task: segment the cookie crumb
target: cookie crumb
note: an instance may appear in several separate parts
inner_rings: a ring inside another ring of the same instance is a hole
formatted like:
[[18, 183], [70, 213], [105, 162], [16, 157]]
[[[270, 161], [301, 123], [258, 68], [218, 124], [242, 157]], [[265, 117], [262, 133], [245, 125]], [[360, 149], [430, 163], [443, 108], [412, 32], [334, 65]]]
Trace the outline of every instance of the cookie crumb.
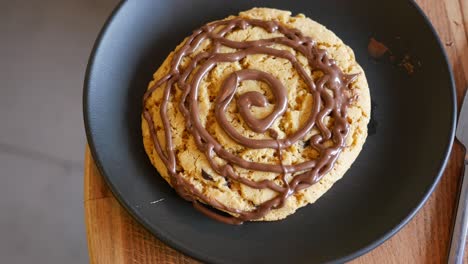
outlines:
[[414, 66], [411, 62], [411, 59], [409, 55], [405, 55], [403, 59], [399, 65], [403, 67], [409, 75], [415, 74], [414, 73]]
[[370, 40], [368, 46], [368, 52], [370, 56], [376, 59], [380, 58], [389, 50], [387, 46], [373, 38], [370, 38]]

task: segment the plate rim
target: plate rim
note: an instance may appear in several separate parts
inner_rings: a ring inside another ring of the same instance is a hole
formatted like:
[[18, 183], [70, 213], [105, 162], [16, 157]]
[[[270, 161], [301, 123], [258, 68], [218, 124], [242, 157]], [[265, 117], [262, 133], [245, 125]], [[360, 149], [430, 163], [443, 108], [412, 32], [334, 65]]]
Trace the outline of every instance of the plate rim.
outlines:
[[[89, 102], [91, 81], [91, 72], [93, 71], [95, 63], [95, 56], [100, 46], [102, 40], [106, 34], [110, 25], [127, 2], [128, 1], [120, 1], [114, 8], [101, 28], [93, 45], [87, 64], [83, 86], [82, 102], [84, 126], [89, 149], [96, 166], [112, 193], [114, 197], [137, 222], [158, 239], [170, 247], [199, 261], [216, 262], [219, 260], [199, 253], [188, 247], [180, 245], [157, 229], [153, 228], [147, 219], [129, 205], [122, 197], [121, 193], [112, 182], [105, 171], [100, 158], [95, 147], [92, 130], [90, 126], [90, 106]], [[422, 198], [410, 212], [395, 226], [391, 228], [381, 236], [366, 246], [352, 253], [331, 261], [328, 263], [342, 263], [350, 261], [371, 251], [379, 246], [399, 232], [405, 225], [409, 223], [426, 203], [429, 198], [437, 186], [444, 172], [449, 160], [455, 137], [456, 125], [458, 115], [457, 110], [456, 88], [452, 66], [449, 59], [443, 44], [432, 23], [420, 6], [413, 0], [407, 0], [428, 26], [432, 35], [436, 40], [438, 46], [442, 53], [443, 58], [449, 74], [451, 102], [452, 104], [449, 137], [440, 166], [433, 182], [423, 194]]]

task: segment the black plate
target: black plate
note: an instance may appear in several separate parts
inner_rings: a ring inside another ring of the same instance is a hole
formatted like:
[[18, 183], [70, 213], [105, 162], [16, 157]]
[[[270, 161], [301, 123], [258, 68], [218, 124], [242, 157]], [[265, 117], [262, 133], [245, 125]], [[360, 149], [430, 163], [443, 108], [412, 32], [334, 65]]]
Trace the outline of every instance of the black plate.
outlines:
[[[427, 199], [441, 176], [452, 144], [456, 114], [453, 79], [443, 48], [431, 25], [418, 7], [411, 1], [340, 0], [318, 1], [299, 1], [271, 0], [243, 1], [191, 0], [153, 1], [123, 1], [109, 19], [97, 41], [89, 62], [84, 91], [84, 112], [87, 137], [97, 164], [115, 195], [134, 217], [160, 239], [178, 250], [203, 261], [219, 263], [314, 263], [347, 261], [372, 249], [387, 239], [408, 222]], [[358, 61], [364, 68], [368, 78], [373, 104], [373, 118], [368, 139], [358, 159], [342, 179], [316, 203], [300, 210], [283, 221], [268, 223], [248, 223], [241, 226], [233, 226], [215, 222], [193, 209], [191, 204], [178, 197], [151, 165], [143, 149], [140, 122], [142, 96], [153, 74], [171, 50], [196, 28], [207, 22], [222, 18], [254, 6], [274, 7], [303, 13], [331, 29], [354, 49]], [[391, 47], [401, 46], [422, 64], [412, 76], [387, 60], [376, 62], [368, 56], [366, 48], [370, 36], [381, 40]], [[163, 198], [162, 202], [150, 203]]]

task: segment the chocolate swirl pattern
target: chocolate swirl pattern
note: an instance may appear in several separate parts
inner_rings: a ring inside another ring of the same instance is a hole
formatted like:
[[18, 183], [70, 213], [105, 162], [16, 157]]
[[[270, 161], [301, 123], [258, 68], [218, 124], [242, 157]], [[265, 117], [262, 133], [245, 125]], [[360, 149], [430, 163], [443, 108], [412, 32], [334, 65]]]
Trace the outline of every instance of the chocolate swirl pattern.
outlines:
[[[180, 196], [193, 203], [195, 208], [209, 216], [226, 223], [239, 224], [244, 221], [259, 219], [273, 209], [282, 207], [288, 197], [316, 183], [331, 169], [345, 145], [345, 139], [349, 131], [349, 125], [346, 118], [347, 108], [353, 99], [349, 86], [357, 76], [344, 74], [327, 54], [325, 50], [318, 48], [316, 42], [296, 29], [286, 27], [278, 22], [241, 18], [212, 22], [195, 31], [176, 52], [171, 61], [169, 73], [158, 80], [146, 92], [143, 99], [143, 117], [148, 124], [155, 150], [165, 165], [170, 176], [171, 184]], [[288, 60], [307, 86], [307, 92], [313, 96], [311, 113], [301, 128], [282, 138], [278, 134], [272, 127], [273, 123], [284, 115], [288, 107], [287, 87], [269, 73], [253, 69], [243, 69], [233, 72], [225, 78], [216, 97], [214, 110], [216, 121], [228, 136], [238, 144], [246, 148], [255, 149], [273, 148], [278, 154], [277, 164], [268, 164], [245, 160], [226, 150], [204, 126], [200, 120], [199, 89], [202, 80], [217, 64], [238, 62], [248, 56], [262, 54]], [[229, 180], [257, 189], [270, 189], [277, 194], [267, 201], [257, 205], [250, 211], [241, 211], [227, 206], [207, 196], [182, 177], [177, 169], [177, 160], [173, 145], [173, 137], [168, 116], [168, 103], [178, 88], [182, 94], [177, 105], [185, 120], [186, 128], [194, 139], [199, 150], [204, 153], [213, 171]], [[320, 132], [311, 137], [309, 146], [319, 153], [317, 158], [299, 163], [288, 165], [283, 164], [282, 152], [304, 138], [314, 128]], [[265, 107], [269, 102], [266, 96], [256, 91], [250, 91], [240, 94], [236, 93], [240, 83], [249, 80], [260, 81], [267, 84], [273, 96], [274, 109], [264, 118], [259, 119], [252, 115], [251, 107]], [[245, 137], [236, 130], [226, 116], [227, 109], [235, 97], [239, 114], [249, 129], [257, 133], [266, 133], [270, 137], [263, 139], [256, 139]], [[259, 27], [270, 33], [281, 33], [279, 37], [242, 42], [229, 40], [226, 35], [237, 30], [245, 29], [248, 27]], [[152, 116], [148, 109], [148, 101], [156, 89], [164, 89], [159, 115], [163, 124], [165, 145], [159, 141]], [[254, 181], [236, 173], [235, 166], [249, 170], [276, 173], [282, 178], [280, 184], [272, 180]], [[294, 54], [286, 50], [273, 48], [278, 44], [289, 47], [306, 58], [310, 70], [324, 73], [315, 81], [301, 65]], [[196, 54], [193, 52], [206, 40], [210, 40], [211, 45], [209, 49]], [[234, 215], [226, 217], [200, 204], [200, 201], [212, 207]], [[234, 49], [231, 53], [219, 52], [222, 46]], [[190, 58], [189, 64], [182, 69], [181, 64], [184, 58]], [[327, 125], [325, 120], [328, 116], [332, 121], [332, 125]], [[215, 157], [226, 161], [221, 164], [215, 161]], [[287, 181], [286, 174], [293, 175], [291, 180]]]

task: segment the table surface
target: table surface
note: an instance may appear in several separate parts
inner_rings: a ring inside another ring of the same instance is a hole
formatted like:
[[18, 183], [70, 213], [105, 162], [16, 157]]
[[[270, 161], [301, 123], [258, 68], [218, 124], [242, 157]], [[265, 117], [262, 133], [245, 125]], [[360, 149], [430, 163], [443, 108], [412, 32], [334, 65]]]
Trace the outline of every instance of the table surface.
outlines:
[[[130, 216], [114, 197], [97, 169], [88, 149], [86, 149], [85, 160], [84, 205], [90, 263], [140, 264], [159, 263], [196, 263], [196, 261], [167, 246], [152, 235]], [[455, 144], [448, 164], [444, 174], [436, 189], [422, 209], [417, 214], [403, 229], [383, 244], [369, 253], [354, 260], [350, 263], [443, 263], [446, 257], [450, 234], [450, 228], [455, 205], [457, 189], [460, 176], [464, 151], [460, 145]], [[416, 0], [433, 24], [443, 42], [453, 68], [457, 91], [457, 99], [459, 104], [468, 84], [468, 0]], [[463, 261], [468, 264], [468, 253]]]

